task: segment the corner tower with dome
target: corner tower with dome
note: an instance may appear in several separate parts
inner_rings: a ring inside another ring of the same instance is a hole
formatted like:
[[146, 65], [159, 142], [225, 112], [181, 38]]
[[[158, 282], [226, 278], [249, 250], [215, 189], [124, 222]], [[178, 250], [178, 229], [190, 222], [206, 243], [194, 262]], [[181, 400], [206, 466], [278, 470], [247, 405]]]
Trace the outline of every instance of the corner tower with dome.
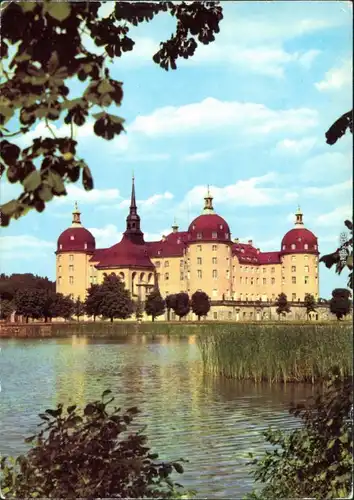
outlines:
[[[57, 291], [84, 300], [89, 285], [101, 283], [105, 274], [114, 272], [122, 280], [134, 299], [144, 301], [148, 293], [157, 285], [163, 297], [173, 293], [186, 292], [191, 296], [196, 290], [202, 290], [209, 295], [212, 305], [209, 319], [255, 319], [259, 312], [259, 300], [270, 308], [280, 293], [285, 293], [294, 306], [303, 301], [306, 294], [310, 292], [317, 300], [319, 289], [318, 264], [319, 250], [316, 236], [304, 226], [303, 215], [299, 207], [295, 215], [295, 226], [284, 235], [279, 251], [263, 252], [252, 241], [242, 242], [237, 238], [232, 239], [229, 225], [214, 209], [212, 196], [208, 187], [202, 211], [190, 224], [187, 231], [180, 231], [176, 220], [172, 226], [172, 231], [158, 241], [146, 242], [141, 227], [135, 193], [135, 182], [133, 177], [129, 212], [126, 221], [126, 228], [121, 241], [108, 248], [97, 249], [93, 235], [82, 226], [79, 209], [75, 204], [72, 225], [61, 234], [58, 240], [56, 255]], [[190, 312], [190, 319], [195, 319]]]

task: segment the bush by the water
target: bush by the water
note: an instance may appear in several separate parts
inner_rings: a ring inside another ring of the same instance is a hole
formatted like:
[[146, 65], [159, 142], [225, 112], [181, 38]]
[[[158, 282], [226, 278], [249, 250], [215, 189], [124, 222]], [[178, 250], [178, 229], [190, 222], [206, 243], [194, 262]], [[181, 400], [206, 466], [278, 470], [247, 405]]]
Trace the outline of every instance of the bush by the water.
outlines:
[[158, 461], [158, 454], [153, 454], [146, 444], [147, 438], [140, 431], [128, 430], [134, 416], [139, 412], [137, 408], [130, 408], [123, 414], [116, 408], [110, 410], [106, 407], [115, 399], [105, 400], [111, 391], [107, 390], [102, 395], [102, 400], [87, 404], [83, 412], [79, 412], [75, 405], [69, 406], [65, 412], [61, 404], [54, 410], [49, 409], [39, 416], [44, 427], [37, 435], [27, 438], [26, 442], [34, 444], [26, 455], [20, 455], [16, 460], [3, 457], [1, 461], [1, 489], [6, 498], [63, 498], [67, 499], [82, 498], [88, 499], [103, 498], [179, 498], [184, 490], [170, 479], [173, 470], [183, 474], [182, 459], [171, 463]]
[[253, 460], [249, 463], [256, 467], [253, 473], [256, 482], [260, 482], [265, 485], [260, 492], [250, 494], [246, 496], [246, 500], [252, 500], [296, 498], [312, 498], [318, 500], [323, 500], [337, 498], [352, 498], [353, 449], [353, 385], [352, 376], [344, 380], [340, 378], [340, 371], [336, 368], [326, 385], [324, 391], [304, 404], [299, 404], [291, 408], [290, 413], [302, 419], [302, 427], [290, 432], [269, 429], [264, 434], [266, 439], [273, 447], [272, 451], [267, 451], [263, 458]]
[[197, 341], [206, 371], [231, 378], [242, 379], [252, 379], [257, 382], [261, 380], [290, 382], [297, 381], [309, 381], [314, 382], [319, 379], [324, 379], [332, 366], [338, 365], [342, 376], [352, 375], [353, 344], [352, 340], [353, 336], [351, 324], [340, 324], [276, 325], [260, 325], [242, 324], [225, 326], [207, 335], [198, 335]]

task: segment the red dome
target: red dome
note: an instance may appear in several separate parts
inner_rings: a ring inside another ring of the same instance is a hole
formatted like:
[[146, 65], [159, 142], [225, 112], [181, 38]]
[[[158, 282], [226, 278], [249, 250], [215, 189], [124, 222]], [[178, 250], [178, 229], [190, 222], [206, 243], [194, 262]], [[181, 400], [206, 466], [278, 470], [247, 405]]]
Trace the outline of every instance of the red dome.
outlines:
[[95, 238], [88, 230], [83, 227], [71, 227], [67, 229], [59, 236], [57, 244], [57, 252], [67, 252], [71, 251], [82, 252], [93, 252], [95, 249]]
[[230, 229], [227, 223], [223, 218], [216, 214], [202, 214], [195, 219], [190, 225], [188, 229], [189, 236], [188, 241], [208, 241], [231, 242]]
[[282, 240], [281, 246], [281, 250], [282, 254], [303, 253], [318, 253], [318, 245], [317, 238], [312, 232], [305, 228], [294, 228], [286, 233]]
[[145, 244], [134, 244], [128, 237], [123, 236], [121, 242], [113, 246], [105, 251], [102, 256], [99, 263], [96, 267], [101, 268], [111, 267], [142, 268], [154, 269], [154, 266], [149, 257], [147, 247]]

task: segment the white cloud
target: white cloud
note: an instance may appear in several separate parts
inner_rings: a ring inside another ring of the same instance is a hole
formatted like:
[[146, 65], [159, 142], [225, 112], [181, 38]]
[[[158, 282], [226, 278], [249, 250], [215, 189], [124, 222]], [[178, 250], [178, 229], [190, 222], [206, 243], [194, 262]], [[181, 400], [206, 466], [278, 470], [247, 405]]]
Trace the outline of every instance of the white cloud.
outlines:
[[340, 65], [342, 66], [335, 67], [329, 70], [322, 81], [315, 83], [315, 87], [320, 91], [333, 91], [342, 89], [344, 87], [352, 88], [352, 63], [350, 60], [346, 60]]
[[306, 154], [316, 146], [317, 140], [315, 137], [308, 137], [310, 138], [297, 139], [299, 140], [293, 139], [284, 139], [278, 142], [275, 147], [275, 151], [279, 153], [291, 154], [291, 155], [295, 154], [298, 155], [302, 154]]
[[344, 196], [352, 191], [352, 182], [353, 181], [349, 180], [344, 182], [332, 185], [319, 187], [307, 187], [303, 189], [303, 194], [307, 196], [314, 197], [314, 196], [323, 197], [327, 196], [336, 198]]
[[86, 191], [74, 184], [69, 184], [66, 186], [67, 190], [67, 196], [62, 196], [54, 199], [53, 203], [58, 204], [72, 204], [76, 201], [80, 204], [94, 204], [102, 202], [114, 201], [121, 198], [119, 190], [115, 188], [109, 189], [94, 189], [90, 191]]
[[[245, 180], [239, 180], [234, 184], [221, 187], [210, 186], [210, 190], [216, 205], [228, 204], [230, 206], [267, 206], [290, 202], [297, 200], [298, 196], [297, 192], [292, 192], [287, 189], [278, 188], [266, 186], [275, 182], [277, 178], [276, 173], [269, 173], [259, 177], [255, 177]], [[186, 206], [201, 206], [206, 190], [205, 186], [196, 186], [187, 193], [184, 200], [181, 205], [184, 210]]]
[[222, 101], [209, 97], [200, 102], [179, 106], [168, 106], [156, 109], [149, 115], [138, 116], [129, 127], [130, 130], [143, 133], [150, 137], [194, 132], [214, 131], [218, 128], [227, 127], [235, 127], [237, 133], [250, 134], [267, 134], [284, 130], [290, 133], [302, 132], [317, 125], [318, 115], [316, 110], [307, 108], [280, 110], [273, 110], [261, 104], [232, 101]]
[[10, 260], [12, 261], [18, 259], [31, 261], [35, 257], [45, 257], [52, 254], [55, 248], [55, 243], [40, 239], [31, 235], [18, 235], [16, 236], [4, 236], [0, 237], [0, 246], [1, 250], [0, 257], [0, 264], [2, 260]]
[[327, 226], [325, 227], [332, 226], [337, 226], [339, 231], [338, 236], [339, 238], [339, 233], [345, 230], [344, 224], [343, 224], [346, 219], [352, 219], [352, 213], [353, 207], [348, 204], [339, 207], [328, 213], [318, 216], [316, 220], [316, 224], [320, 226]]
[[321, 54], [320, 50], [313, 49], [304, 53], [298, 57], [298, 61], [304, 68], [309, 69], [310, 69], [314, 60]]
[[187, 162], [199, 162], [204, 161], [212, 157], [213, 153], [213, 151], [207, 151], [203, 152], [199, 152], [192, 154], [190, 154], [184, 157], [183, 160]]

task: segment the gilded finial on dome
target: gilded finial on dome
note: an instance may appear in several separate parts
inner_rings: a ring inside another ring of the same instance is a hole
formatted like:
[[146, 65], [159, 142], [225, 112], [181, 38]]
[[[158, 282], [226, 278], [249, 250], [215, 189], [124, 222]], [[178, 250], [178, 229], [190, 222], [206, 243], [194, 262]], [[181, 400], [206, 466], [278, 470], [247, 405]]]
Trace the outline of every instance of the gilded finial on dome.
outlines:
[[207, 185], [207, 193], [205, 197], [204, 196], [205, 203], [204, 208], [202, 214], [214, 214], [213, 203], [212, 204], [213, 198], [210, 192], [210, 187], [211, 186]]
[[179, 227], [176, 220], [176, 217], [174, 217], [174, 221], [172, 227], [172, 229], [174, 233], [178, 232]]
[[77, 201], [75, 201], [74, 205], [74, 209], [72, 213], [73, 216], [72, 221], [72, 227], [76, 227], [81, 226], [81, 222], [80, 217], [81, 213], [79, 210]]
[[298, 205], [297, 211], [295, 213], [296, 218], [295, 221], [295, 225], [298, 226], [303, 226], [303, 214], [301, 210], [300, 205]]

